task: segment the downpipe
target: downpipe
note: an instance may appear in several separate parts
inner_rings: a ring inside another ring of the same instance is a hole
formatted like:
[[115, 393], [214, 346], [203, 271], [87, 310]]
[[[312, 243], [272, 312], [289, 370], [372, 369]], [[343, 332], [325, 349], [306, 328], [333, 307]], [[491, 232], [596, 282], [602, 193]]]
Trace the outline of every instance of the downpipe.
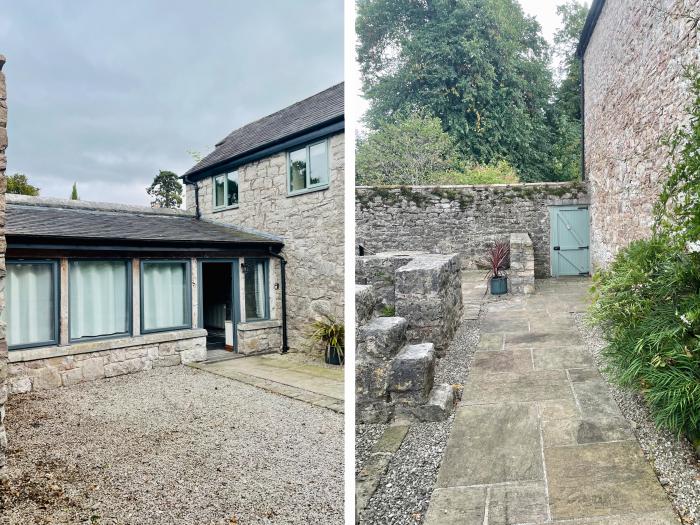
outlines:
[[285, 258], [278, 253], [275, 253], [271, 247], [269, 250], [270, 256], [277, 258], [280, 262], [281, 295], [282, 317], [282, 354], [288, 353], [289, 348], [288, 344], [287, 323], [286, 285], [286, 266], [287, 262]]

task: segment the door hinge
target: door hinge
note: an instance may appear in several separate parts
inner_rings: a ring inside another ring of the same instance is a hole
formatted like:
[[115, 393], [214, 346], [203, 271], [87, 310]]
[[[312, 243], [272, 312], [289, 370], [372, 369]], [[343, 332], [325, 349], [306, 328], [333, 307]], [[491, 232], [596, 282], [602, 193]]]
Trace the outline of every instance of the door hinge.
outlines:
[[585, 246], [579, 246], [579, 249], [589, 249], [589, 246], [587, 245]]

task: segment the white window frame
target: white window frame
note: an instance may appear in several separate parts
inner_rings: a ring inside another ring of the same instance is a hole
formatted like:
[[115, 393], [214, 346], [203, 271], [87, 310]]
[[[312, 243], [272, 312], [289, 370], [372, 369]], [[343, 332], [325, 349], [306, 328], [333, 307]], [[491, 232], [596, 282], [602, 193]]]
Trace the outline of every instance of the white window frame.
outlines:
[[[330, 151], [330, 142], [328, 138], [308, 143], [304, 146], [306, 158], [306, 186], [304, 189], [292, 191], [291, 186], [291, 166], [290, 157], [291, 153], [301, 150], [303, 147], [297, 147], [289, 150], [286, 154], [286, 162], [287, 166], [286, 175], [287, 192], [288, 196], [294, 196], [306, 193], [328, 189], [330, 185], [331, 174]], [[310, 168], [310, 148], [321, 143], [325, 143], [326, 147], [328, 176], [327, 177], [327, 182], [313, 185], [310, 184], [311, 171]]]
[[[212, 177], [212, 202], [214, 211], [219, 211], [238, 208], [240, 201], [240, 174], [237, 169], [231, 171], [218, 174]], [[238, 201], [235, 203], [230, 205], [226, 204], [220, 205], [216, 205], [216, 180], [221, 177], [224, 177], [224, 200], [226, 201], [228, 194], [228, 181], [229, 183], [228, 174], [235, 173], [238, 179], [239, 190], [238, 195]]]

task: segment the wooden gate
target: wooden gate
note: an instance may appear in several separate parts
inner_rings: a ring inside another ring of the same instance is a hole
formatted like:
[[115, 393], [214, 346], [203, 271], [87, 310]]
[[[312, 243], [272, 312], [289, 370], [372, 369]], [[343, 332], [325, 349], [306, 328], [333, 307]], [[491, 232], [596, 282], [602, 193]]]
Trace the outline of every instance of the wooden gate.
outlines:
[[589, 213], [588, 206], [552, 206], [550, 210], [550, 223], [551, 227], [550, 244], [551, 275], [555, 277], [573, 275], [589, 275], [590, 269], [589, 246]]

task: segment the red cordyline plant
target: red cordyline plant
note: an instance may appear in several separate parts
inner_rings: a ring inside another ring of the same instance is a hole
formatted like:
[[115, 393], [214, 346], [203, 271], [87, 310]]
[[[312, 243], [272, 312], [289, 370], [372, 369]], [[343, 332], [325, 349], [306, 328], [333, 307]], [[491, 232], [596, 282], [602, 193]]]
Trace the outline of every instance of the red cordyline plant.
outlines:
[[487, 259], [487, 264], [490, 268], [486, 276], [487, 279], [503, 277], [505, 275], [504, 270], [509, 257], [510, 248], [508, 242], [497, 242], [489, 248]]

